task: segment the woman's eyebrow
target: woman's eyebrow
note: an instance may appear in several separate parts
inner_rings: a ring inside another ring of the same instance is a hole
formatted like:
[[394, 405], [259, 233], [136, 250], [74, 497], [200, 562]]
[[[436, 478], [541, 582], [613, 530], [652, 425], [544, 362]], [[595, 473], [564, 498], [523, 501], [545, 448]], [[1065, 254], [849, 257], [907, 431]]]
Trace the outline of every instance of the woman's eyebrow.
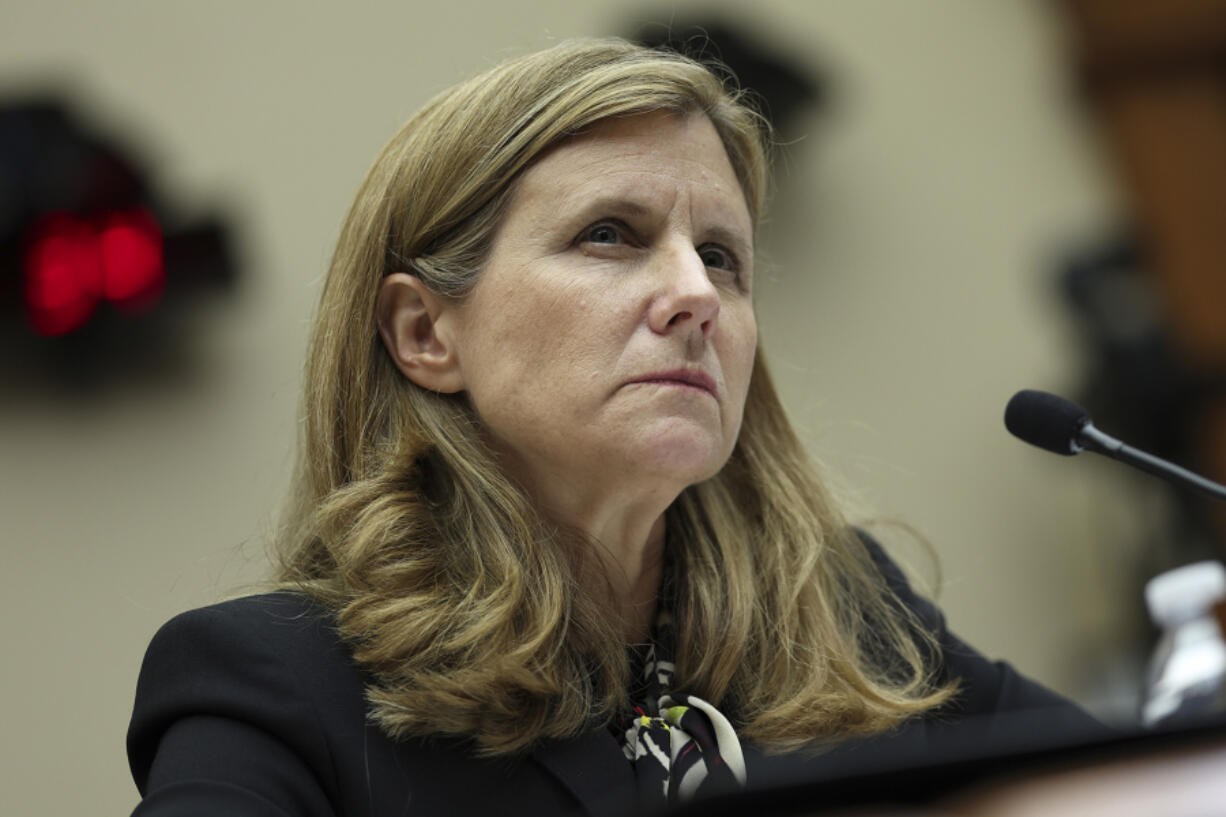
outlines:
[[606, 212], [634, 216], [649, 216], [652, 212], [652, 207], [623, 194], [604, 194], [573, 207], [568, 207], [569, 201], [565, 198], [560, 202], [561, 208], [568, 212], [587, 215], [599, 212]]
[[753, 246], [752, 241], [743, 236], [739, 231], [731, 230], [721, 226], [713, 226], [698, 233], [707, 241], [712, 241], [726, 246], [740, 254], [747, 259], [753, 255]]

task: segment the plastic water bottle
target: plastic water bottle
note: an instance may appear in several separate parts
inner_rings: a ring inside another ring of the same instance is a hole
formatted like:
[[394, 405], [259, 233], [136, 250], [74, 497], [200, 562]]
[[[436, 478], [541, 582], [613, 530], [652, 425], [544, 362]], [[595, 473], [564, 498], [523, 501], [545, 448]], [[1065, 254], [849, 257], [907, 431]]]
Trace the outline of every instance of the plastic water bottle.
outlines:
[[1145, 596], [1151, 618], [1162, 630], [1149, 670], [1145, 698], [1141, 710], [1141, 723], [1148, 727], [1176, 723], [1197, 716], [1226, 710], [1226, 633], [1215, 609], [1226, 600], [1226, 567], [1215, 560], [1191, 564], [1159, 575], [1147, 582]]

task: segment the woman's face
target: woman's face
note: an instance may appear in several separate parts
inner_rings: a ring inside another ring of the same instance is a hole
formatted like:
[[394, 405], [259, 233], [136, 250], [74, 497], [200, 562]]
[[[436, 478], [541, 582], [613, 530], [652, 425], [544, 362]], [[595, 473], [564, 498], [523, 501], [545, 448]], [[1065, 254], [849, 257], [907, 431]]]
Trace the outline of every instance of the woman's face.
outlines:
[[606, 121], [552, 149], [523, 174], [495, 236], [487, 267], [457, 315], [456, 354], [466, 392], [510, 470], [531, 488], [578, 493], [635, 488], [674, 493], [715, 474], [728, 458], [737, 438], [755, 353], [756, 323], [752, 307], [753, 227], [741, 188], [717, 133], [706, 116], [654, 113]]

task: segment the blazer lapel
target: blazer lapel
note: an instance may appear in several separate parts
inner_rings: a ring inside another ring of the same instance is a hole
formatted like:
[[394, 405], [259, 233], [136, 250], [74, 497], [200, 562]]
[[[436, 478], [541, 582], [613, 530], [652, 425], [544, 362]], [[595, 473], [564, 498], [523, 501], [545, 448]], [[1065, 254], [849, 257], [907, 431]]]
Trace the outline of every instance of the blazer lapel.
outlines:
[[607, 729], [598, 728], [571, 739], [546, 743], [531, 753], [532, 757], [565, 785], [593, 817], [622, 817], [632, 812], [636, 805], [636, 794], [634, 773], [612, 734]]

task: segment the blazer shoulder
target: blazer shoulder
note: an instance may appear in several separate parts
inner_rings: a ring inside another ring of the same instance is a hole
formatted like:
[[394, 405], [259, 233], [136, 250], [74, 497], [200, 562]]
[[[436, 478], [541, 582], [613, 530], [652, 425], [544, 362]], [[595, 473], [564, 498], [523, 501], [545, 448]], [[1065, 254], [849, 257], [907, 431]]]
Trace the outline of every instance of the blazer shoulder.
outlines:
[[329, 736], [343, 723], [354, 722], [357, 730], [364, 724], [363, 678], [335, 629], [335, 617], [308, 596], [290, 591], [244, 597], [181, 613], [162, 626], [153, 638], [142, 663], [127, 740], [130, 766], [138, 786], [145, 793], [159, 751], [165, 753], [166, 736], [182, 730], [184, 724], [226, 723], [244, 724], [274, 738], [304, 761], [325, 789], [334, 785], [335, 761]]
[[986, 734], [989, 730], [995, 734], [1007, 729], [1021, 733], [1025, 728], [1035, 733], [1058, 734], [1069, 741], [1103, 735], [1107, 730], [1075, 703], [1019, 672], [1008, 662], [990, 659], [950, 630], [943, 613], [937, 605], [914, 590], [900, 568], [888, 555], [883, 547], [864, 531], [856, 531], [887, 584], [901, 604], [913, 614], [918, 624], [934, 641], [938, 651], [935, 656], [942, 680], [952, 680], [958, 684], [957, 694], [949, 703], [928, 715], [929, 719], [957, 721], [963, 733], [973, 734], [972, 722]]
[[294, 593], [275, 593], [237, 599], [182, 613], [163, 626], [154, 638], [142, 668], [128, 740], [129, 760], [143, 799], [140, 814], [220, 813], [238, 815], [278, 813], [322, 817], [362, 813], [467, 814], [490, 813], [573, 814], [586, 807], [591, 814], [613, 817], [634, 800], [631, 773], [611, 732], [599, 728], [570, 741], [551, 742], [524, 756], [485, 758], [476, 756], [468, 739], [440, 736], [391, 739], [370, 719], [365, 692], [369, 681], [336, 631], [336, 617], [308, 597]]
[[864, 530], [857, 528], [854, 533], [867, 552], [874, 566], [884, 581], [887, 588], [899, 603], [915, 617], [919, 625], [926, 631], [939, 636], [946, 631], [946, 623], [943, 613], [932, 601], [915, 591], [901, 568], [888, 554], [885, 549], [877, 540]]
[[231, 673], [239, 662], [254, 663], [254, 669], [269, 669], [277, 662], [294, 673], [310, 669], [313, 675], [328, 667], [353, 671], [350, 652], [338, 634], [334, 614], [305, 594], [289, 591], [281, 591], [237, 598], [178, 614], [162, 626], [153, 637], [142, 668], [142, 680], [146, 670], [157, 671], [159, 664], [194, 665], [197, 671], [211, 667]]
[[334, 615], [319, 602], [304, 593], [290, 590], [280, 590], [237, 597], [180, 613], [171, 618], [159, 631], [193, 625], [210, 620], [226, 620], [247, 625], [258, 629], [266, 627], [279, 627], [285, 624], [318, 621], [334, 622]]

